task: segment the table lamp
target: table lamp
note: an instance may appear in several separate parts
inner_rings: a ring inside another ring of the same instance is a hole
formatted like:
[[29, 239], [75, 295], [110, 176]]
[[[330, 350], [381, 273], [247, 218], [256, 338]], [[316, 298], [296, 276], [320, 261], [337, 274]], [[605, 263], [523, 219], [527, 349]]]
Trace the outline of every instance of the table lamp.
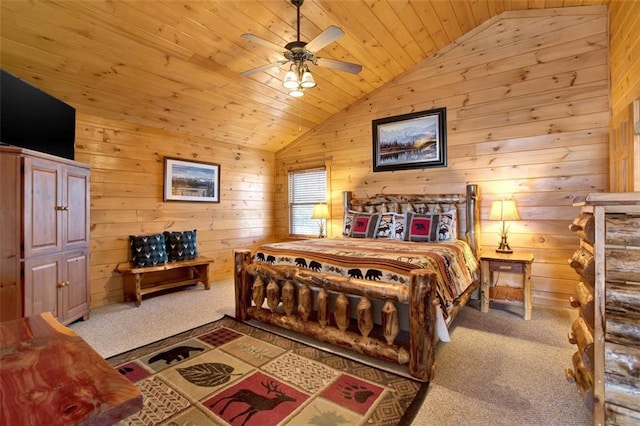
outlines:
[[326, 219], [330, 218], [329, 217], [329, 213], [327, 204], [315, 204], [313, 210], [311, 218], [319, 220], [319, 238], [325, 238], [324, 232]]
[[502, 253], [512, 253], [513, 251], [510, 247], [507, 240], [507, 233], [508, 227], [506, 227], [506, 221], [512, 221], [521, 220], [514, 200], [499, 200], [497, 201], [493, 201], [489, 217], [489, 220], [493, 220], [502, 221], [501, 240], [499, 247], [495, 252]]

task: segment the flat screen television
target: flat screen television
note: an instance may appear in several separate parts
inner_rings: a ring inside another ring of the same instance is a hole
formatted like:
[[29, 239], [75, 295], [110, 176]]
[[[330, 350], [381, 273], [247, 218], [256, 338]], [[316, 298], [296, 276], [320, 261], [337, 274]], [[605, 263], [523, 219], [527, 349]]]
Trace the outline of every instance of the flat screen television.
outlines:
[[75, 144], [75, 117], [76, 113], [74, 108], [4, 70], [0, 70], [0, 142], [29, 149], [73, 160]]

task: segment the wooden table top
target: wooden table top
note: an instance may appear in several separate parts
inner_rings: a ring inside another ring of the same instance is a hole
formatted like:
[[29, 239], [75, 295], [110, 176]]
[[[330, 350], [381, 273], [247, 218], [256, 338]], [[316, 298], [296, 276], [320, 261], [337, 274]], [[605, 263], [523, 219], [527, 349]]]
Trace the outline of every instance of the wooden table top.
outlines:
[[109, 365], [97, 352], [72, 330], [62, 325], [49, 313], [38, 315], [0, 323], [0, 425], [110, 425], [142, 409], [142, 396], [138, 388]]

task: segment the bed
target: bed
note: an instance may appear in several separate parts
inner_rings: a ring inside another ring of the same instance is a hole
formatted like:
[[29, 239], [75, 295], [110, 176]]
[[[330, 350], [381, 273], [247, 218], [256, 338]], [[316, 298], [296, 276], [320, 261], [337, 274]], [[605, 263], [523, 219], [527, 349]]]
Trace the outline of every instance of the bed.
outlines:
[[354, 198], [350, 192], [344, 192], [344, 235], [339, 237], [266, 244], [252, 251], [234, 250], [235, 313], [237, 320], [258, 322], [287, 330], [382, 361], [397, 364], [416, 380], [429, 381], [433, 375], [435, 347], [439, 339], [447, 340], [447, 328], [480, 284], [478, 254], [479, 195], [477, 185], [467, 185], [465, 194], [378, 195], [365, 198]]

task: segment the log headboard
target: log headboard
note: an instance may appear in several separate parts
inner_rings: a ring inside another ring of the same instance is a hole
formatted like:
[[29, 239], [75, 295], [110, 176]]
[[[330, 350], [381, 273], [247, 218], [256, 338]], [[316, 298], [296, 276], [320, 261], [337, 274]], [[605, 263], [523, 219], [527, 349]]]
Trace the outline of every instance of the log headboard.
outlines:
[[453, 207], [457, 208], [458, 238], [467, 241], [476, 257], [479, 257], [479, 187], [475, 184], [468, 184], [466, 188], [466, 194], [378, 194], [372, 197], [360, 198], [354, 198], [351, 191], [343, 191], [343, 205], [344, 213], [350, 210], [368, 212], [396, 212], [403, 213], [409, 210], [419, 212], [435, 212], [448, 211]]

